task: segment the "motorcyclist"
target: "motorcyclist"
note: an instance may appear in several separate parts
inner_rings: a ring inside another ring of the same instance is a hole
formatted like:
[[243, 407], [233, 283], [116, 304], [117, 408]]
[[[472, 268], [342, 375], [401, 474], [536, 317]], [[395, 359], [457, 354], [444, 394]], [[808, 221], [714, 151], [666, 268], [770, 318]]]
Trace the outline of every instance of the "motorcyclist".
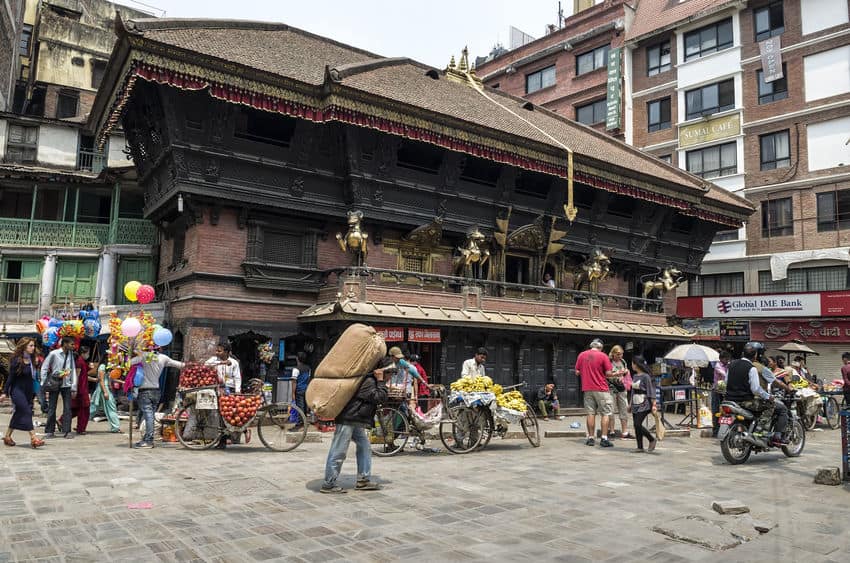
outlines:
[[[763, 388], [769, 393], [773, 385], [775, 385], [786, 393], [793, 394], [794, 390], [783, 381], [775, 375], [771, 369], [765, 365], [766, 357], [764, 347], [761, 343], [755, 342], [754, 345], [758, 351], [756, 360], [752, 364], [759, 370], [761, 381], [764, 383]], [[787, 445], [787, 434], [788, 410], [784, 402], [778, 398], [773, 397], [774, 409], [774, 415], [776, 419], [775, 431], [780, 436], [780, 445]]]
[[[775, 407], [773, 397], [760, 385], [759, 370], [754, 364], [765, 347], [759, 342], [749, 342], [744, 346], [742, 358], [729, 363], [725, 400], [736, 402], [742, 407], [759, 414], [759, 425], [763, 428], [769, 428]], [[770, 443], [775, 446], [783, 445], [781, 435], [787, 425], [787, 409], [785, 409], [783, 420], [777, 419], [776, 432], [772, 437]]]

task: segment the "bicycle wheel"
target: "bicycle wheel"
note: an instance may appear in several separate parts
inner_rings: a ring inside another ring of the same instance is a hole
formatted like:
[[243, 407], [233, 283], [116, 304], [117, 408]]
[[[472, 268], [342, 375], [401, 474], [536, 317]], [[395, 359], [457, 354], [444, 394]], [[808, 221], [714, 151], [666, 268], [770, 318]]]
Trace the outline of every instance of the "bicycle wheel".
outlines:
[[839, 406], [837, 400], [833, 397], [829, 397], [823, 406], [824, 414], [827, 424], [830, 429], [838, 428], [840, 422], [839, 417], [840, 419]]
[[525, 435], [533, 447], [539, 447], [541, 444], [541, 438], [537, 418], [531, 406], [526, 403], [526, 413], [524, 418], [520, 422]]
[[381, 407], [376, 412], [369, 438], [372, 445], [372, 454], [382, 457], [392, 456], [402, 451], [410, 435], [409, 424], [405, 415], [395, 408]]
[[260, 440], [266, 448], [276, 451], [285, 452], [295, 449], [306, 439], [307, 430], [306, 417], [299, 407], [283, 403], [276, 403], [269, 406], [258, 414], [257, 427], [257, 433]]
[[492, 412], [489, 407], [473, 407], [476, 411], [480, 412], [484, 423], [483, 433], [481, 442], [478, 447], [481, 449], [486, 448], [489, 444], [495, 432], [496, 427]]
[[441, 441], [448, 451], [459, 454], [467, 453], [476, 449], [479, 445], [484, 435], [485, 419], [478, 410], [462, 406], [450, 410], [450, 418], [441, 421], [439, 429]]
[[192, 406], [181, 408], [176, 415], [175, 424], [175, 433], [182, 446], [194, 450], [203, 450], [208, 449], [218, 444], [220, 439], [224, 439], [221, 426], [218, 422], [218, 413], [214, 410], [197, 411]]

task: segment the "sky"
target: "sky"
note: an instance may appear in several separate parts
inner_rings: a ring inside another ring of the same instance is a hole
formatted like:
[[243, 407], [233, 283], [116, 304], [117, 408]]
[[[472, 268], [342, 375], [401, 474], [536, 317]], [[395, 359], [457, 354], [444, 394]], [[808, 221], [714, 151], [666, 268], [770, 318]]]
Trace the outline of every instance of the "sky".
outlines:
[[[120, 3], [137, 7], [141, 4], [155, 8], [158, 14], [164, 11], [166, 17], [244, 19], [281, 22], [388, 57], [404, 56], [438, 68], [444, 68], [453, 54], [457, 58], [464, 46], [468, 46], [471, 62], [477, 56], [486, 56], [497, 42], [509, 47], [509, 29], [511, 25], [536, 38], [544, 35], [547, 24], [557, 24], [558, 0], [429, 0], [414, 2], [407, 0], [243, 0], [239, 1], [225, 0], [116, 0]], [[569, 15], [573, 0], [562, 0], [565, 15]]]

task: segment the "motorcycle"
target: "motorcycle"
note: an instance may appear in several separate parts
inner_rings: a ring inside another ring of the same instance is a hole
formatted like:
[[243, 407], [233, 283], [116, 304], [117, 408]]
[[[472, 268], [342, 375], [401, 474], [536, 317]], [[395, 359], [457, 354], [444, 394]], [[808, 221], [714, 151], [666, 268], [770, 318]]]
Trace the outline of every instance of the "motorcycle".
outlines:
[[[768, 452], [778, 448], [771, 445], [768, 437], [772, 435], [776, 420], [774, 416], [768, 429], [758, 429], [758, 415], [731, 401], [723, 401], [720, 406], [718, 438], [724, 458], [732, 465], [745, 463], [752, 453]], [[788, 409], [788, 429], [789, 443], [780, 447], [786, 457], [798, 457], [803, 451], [805, 444], [805, 430], [794, 404], [800, 400], [794, 394], [779, 397]]]

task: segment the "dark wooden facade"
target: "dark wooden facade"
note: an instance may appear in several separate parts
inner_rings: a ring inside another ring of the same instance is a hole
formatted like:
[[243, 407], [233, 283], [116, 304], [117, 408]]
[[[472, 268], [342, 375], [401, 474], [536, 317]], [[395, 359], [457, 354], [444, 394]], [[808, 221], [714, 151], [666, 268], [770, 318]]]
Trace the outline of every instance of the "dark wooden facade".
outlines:
[[[696, 273], [720, 223], [681, 212], [676, 207], [596, 187], [577, 174], [574, 188], [578, 217], [570, 225], [563, 216], [568, 179], [365, 126], [265, 111], [210, 95], [210, 90], [136, 76], [118, 111], [106, 107], [108, 99], [100, 100], [101, 128], [109, 111], [119, 116], [145, 195], [145, 215], [165, 234], [160, 254], [159, 285], [171, 299], [171, 321], [189, 356], [202, 352], [205, 343], [251, 331], [263, 338], [286, 339], [291, 352], [311, 340], [317, 356], [346, 324], [342, 321], [299, 323], [299, 314], [325, 297], [329, 269], [350, 266], [352, 257], [340, 251], [334, 235], [346, 232], [345, 212], [356, 209], [364, 213], [363, 228], [369, 235], [368, 266], [423, 274], [419, 290], [401, 296], [407, 303], [440, 304], [440, 292], [430, 291], [426, 275], [451, 276], [451, 260], [471, 229], [478, 227], [488, 238], [493, 252], [489, 265], [477, 274], [494, 282], [505, 282], [500, 296], [524, 300], [520, 285], [538, 287], [544, 270], [553, 273], [559, 287], [571, 287], [571, 270], [595, 250], [602, 249], [613, 259], [614, 276], [601, 285], [598, 292], [637, 297], [640, 279], [672, 265], [689, 274]], [[585, 332], [538, 333], [519, 329], [484, 330], [459, 324], [444, 327], [441, 345], [409, 347], [429, 357], [429, 366], [444, 382], [453, 380], [474, 348], [484, 344], [492, 349], [490, 363], [497, 380], [509, 383], [525, 378], [537, 385], [553, 378], [577, 402], [576, 382], [569, 369], [589, 338]], [[606, 318], [626, 322], [641, 314], [660, 325], [658, 313], [640, 313], [635, 303], [627, 303], [623, 318], [610, 308]], [[492, 240], [499, 220], [507, 220], [508, 243], [503, 256]], [[416, 228], [437, 225], [442, 232], [424, 242], [412, 235]], [[556, 241], [564, 249], [547, 256], [546, 246], [553, 231], [566, 233]], [[406, 326], [405, 320], [389, 313], [385, 325]], [[630, 337], [637, 350], [651, 342], [639, 335]], [[593, 155], [584, 159], [588, 167], [607, 168]], [[126, 42], [112, 55], [115, 66], [129, 47]], [[726, 221], [749, 212], [741, 205]], [[640, 186], [652, 184], [638, 171]], [[663, 338], [647, 336], [663, 348]]]

